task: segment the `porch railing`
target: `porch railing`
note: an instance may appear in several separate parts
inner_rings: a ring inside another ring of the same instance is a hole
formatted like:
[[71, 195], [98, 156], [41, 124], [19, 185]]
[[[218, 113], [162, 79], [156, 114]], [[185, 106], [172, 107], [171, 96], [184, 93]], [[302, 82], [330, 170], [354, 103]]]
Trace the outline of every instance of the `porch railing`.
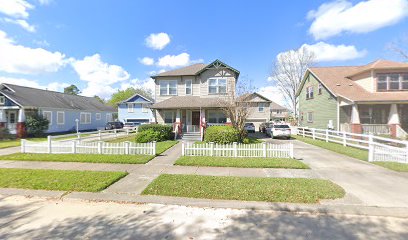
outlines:
[[16, 132], [17, 124], [15, 123], [6, 123], [5, 126], [7, 128], [11, 134], [17, 133]]
[[200, 126], [198, 125], [184, 125], [183, 130], [184, 131], [190, 133], [196, 133], [200, 132]]
[[385, 135], [389, 135], [390, 133], [390, 127], [386, 124], [362, 124], [362, 133], [365, 134], [371, 134], [380, 135], [384, 134]]
[[207, 126], [224, 126], [227, 124], [225, 123], [207, 123]]

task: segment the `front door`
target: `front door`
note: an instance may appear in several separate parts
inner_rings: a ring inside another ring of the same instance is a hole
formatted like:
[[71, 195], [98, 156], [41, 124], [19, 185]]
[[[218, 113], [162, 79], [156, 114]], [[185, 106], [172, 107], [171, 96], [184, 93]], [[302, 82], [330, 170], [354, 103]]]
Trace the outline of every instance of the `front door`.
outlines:
[[7, 114], [7, 127], [9, 131], [10, 134], [16, 134], [17, 120], [17, 112], [15, 111], [8, 111]]
[[192, 114], [191, 122], [192, 126], [192, 132], [199, 132], [200, 126], [199, 128], [200, 124], [200, 112], [198, 111], [193, 111]]

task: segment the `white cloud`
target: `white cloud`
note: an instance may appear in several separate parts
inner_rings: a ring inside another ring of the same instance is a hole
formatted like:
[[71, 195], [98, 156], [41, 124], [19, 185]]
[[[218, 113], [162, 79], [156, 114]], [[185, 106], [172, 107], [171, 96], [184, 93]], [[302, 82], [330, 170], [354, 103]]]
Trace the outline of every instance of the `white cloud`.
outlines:
[[161, 50], [165, 48], [170, 42], [170, 38], [168, 34], [166, 33], [160, 32], [162, 33], [157, 33], [155, 34], [153, 33], [148, 36], [145, 40], [145, 44], [149, 47], [156, 50]]
[[300, 47], [302, 48], [304, 47], [315, 54], [315, 61], [319, 62], [332, 61], [341, 61], [354, 59], [366, 56], [367, 51], [365, 50], [358, 51], [355, 46], [351, 45], [334, 45], [323, 42], [319, 42], [312, 45], [304, 44]]
[[39, 0], [37, 1], [41, 4], [39, 5], [48, 5], [52, 3], [54, 1], [52, 0]]
[[[268, 86], [259, 88], [258, 93], [265, 97], [282, 106], [283, 106], [287, 105], [283, 94], [280, 90], [278, 86]], [[268, 80], [269, 82], [269, 79]]]
[[127, 82], [122, 83], [120, 87], [120, 90], [124, 90], [130, 87], [139, 88], [143, 88], [147, 90], [152, 90], [150, 91], [154, 92], [155, 84], [153, 79], [152, 78], [148, 78], [143, 80], [137, 79], [133, 79]]
[[26, 20], [20, 19], [16, 19], [4, 18], [5, 22], [6, 22], [10, 23], [15, 24], [21, 27], [29, 32], [34, 32], [36, 31], [36, 27], [32, 25], [29, 24]]
[[194, 60], [191, 61], [190, 59], [190, 55], [187, 53], [182, 53], [178, 55], [167, 55], [160, 58], [158, 60], [156, 64], [160, 67], [170, 67], [168, 68], [180, 67], [195, 63], [203, 62], [203, 60], [202, 59]]
[[40, 84], [36, 81], [23, 78], [19, 78], [3, 77], [0, 76], [0, 83], [6, 83], [18, 85], [28, 87], [30, 87], [42, 89], [47, 89], [53, 91], [60, 91], [60, 92], [66, 87], [70, 85], [71, 84], [66, 83], [52, 82], [46, 85], [42, 85]]
[[2, 0], [0, 6], [0, 12], [11, 17], [18, 18], [28, 18], [29, 15], [28, 10], [32, 9], [35, 7], [32, 5], [24, 0]]
[[101, 60], [101, 56], [99, 54], [95, 54], [91, 56], [87, 56], [81, 60], [76, 60], [72, 62], [72, 66], [79, 76], [81, 80], [87, 81], [88, 82], [100, 84], [104, 85], [108, 85], [112, 84], [129, 79], [129, 73], [120, 66], [116, 65], [111, 65], [106, 63]]
[[61, 67], [65, 65], [66, 63], [65, 55], [59, 52], [51, 52], [46, 50], [42, 48], [31, 48], [16, 44], [12, 39], [8, 38], [7, 34], [0, 30], [0, 71], [11, 73], [31, 74], [35, 74], [47, 72], [54, 72], [58, 71]]
[[359, 33], [364, 33], [369, 32], [388, 26], [395, 24], [408, 15], [408, 0], [374, 0], [362, 1], [353, 6], [353, 4], [346, 0], [338, 0], [322, 4], [317, 10], [313, 10], [308, 13], [308, 19], [313, 20], [309, 30], [316, 40], [322, 39], [326, 39], [330, 37], [338, 35], [344, 32]]
[[113, 93], [117, 92], [117, 88], [113, 88], [112, 86], [108, 85], [99, 84], [94, 82], [89, 82], [86, 88], [82, 90], [82, 91], [81, 95], [85, 96], [92, 97], [96, 95], [104, 99], [108, 99]]
[[154, 59], [149, 57], [143, 57], [145, 58], [139, 59], [139, 62], [143, 64], [143, 65], [147, 65], [149, 66], [154, 64]]

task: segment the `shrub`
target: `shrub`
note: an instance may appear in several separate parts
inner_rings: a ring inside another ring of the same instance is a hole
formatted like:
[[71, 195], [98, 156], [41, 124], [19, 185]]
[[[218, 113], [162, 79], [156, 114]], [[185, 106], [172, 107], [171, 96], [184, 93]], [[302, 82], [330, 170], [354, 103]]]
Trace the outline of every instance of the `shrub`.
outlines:
[[160, 134], [159, 138], [160, 139], [155, 141], [161, 141], [170, 140], [174, 139], [173, 130], [171, 125], [155, 124], [145, 124], [147, 125], [142, 125], [138, 127], [138, 132], [141, 133], [148, 130], [151, 130]]
[[145, 143], [155, 141], [164, 141], [160, 139], [162, 138], [162, 134], [159, 132], [152, 129], [148, 129], [148, 130], [143, 131], [136, 134], [135, 141], [138, 143]]
[[204, 139], [206, 142], [212, 142], [220, 144], [226, 144], [236, 142], [240, 141], [239, 140], [239, 133], [236, 129], [231, 126], [211, 126], [206, 129], [206, 131]]
[[49, 128], [49, 121], [41, 115], [38, 113], [37, 113], [27, 117], [26, 122], [26, 129], [29, 136], [35, 136], [33, 137], [43, 136], [45, 131]]
[[9, 130], [7, 128], [3, 127], [4, 128], [0, 128], [0, 139], [9, 139], [10, 137]]

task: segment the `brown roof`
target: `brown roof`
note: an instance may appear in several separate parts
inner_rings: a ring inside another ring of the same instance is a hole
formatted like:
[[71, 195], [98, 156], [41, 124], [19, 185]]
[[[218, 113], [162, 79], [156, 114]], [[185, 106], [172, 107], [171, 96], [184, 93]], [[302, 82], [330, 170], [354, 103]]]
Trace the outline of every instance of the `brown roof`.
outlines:
[[363, 66], [358, 66], [357, 69], [352, 72], [349, 73], [348, 77], [354, 76], [360, 73], [367, 72], [365, 71], [370, 71], [376, 69], [376, 70], [385, 69], [390, 69], [388, 70], [395, 69], [408, 69], [408, 63], [398, 62], [380, 59]]
[[[351, 72], [356, 72], [362, 69], [368, 69], [366, 64], [365, 66], [354, 66], [332, 67], [313, 67], [308, 70], [314, 75], [336, 96], [340, 96], [353, 101], [408, 101], [408, 92], [369, 92], [349, 78], [348, 77]], [[389, 61], [380, 63], [380, 67], [384, 67], [391, 62]]]
[[199, 108], [201, 107], [206, 108], [217, 107], [221, 107], [222, 100], [218, 98], [203, 98], [196, 96], [175, 96], [166, 100], [156, 103], [151, 106], [151, 108], [156, 109], [167, 109], [188, 108]]
[[152, 76], [152, 78], [156, 77], [165, 76], [193, 76], [195, 75], [207, 66], [207, 64], [199, 63], [173, 70], [160, 73], [154, 76]]

